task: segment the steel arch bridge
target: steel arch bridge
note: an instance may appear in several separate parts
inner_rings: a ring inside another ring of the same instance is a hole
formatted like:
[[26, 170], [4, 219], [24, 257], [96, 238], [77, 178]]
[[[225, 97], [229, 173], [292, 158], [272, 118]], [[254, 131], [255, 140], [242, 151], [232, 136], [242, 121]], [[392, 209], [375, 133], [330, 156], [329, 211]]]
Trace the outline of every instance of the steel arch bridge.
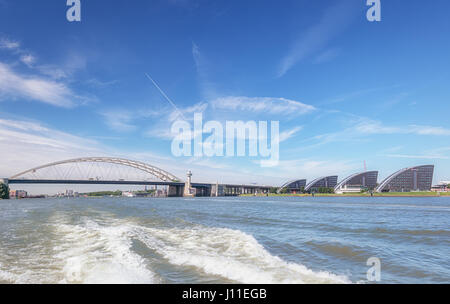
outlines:
[[[11, 181], [18, 180], [27, 180], [26, 176], [29, 174], [33, 175], [42, 170], [50, 168], [54, 168], [62, 165], [88, 163], [95, 164], [103, 163], [104, 164], [112, 164], [136, 169], [158, 179], [163, 182], [170, 183], [179, 183], [181, 180], [174, 175], [166, 171], [159, 168], [139, 161], [135, 161], [121, 158], [103, 157], [86, 157], [82, 158], [78, 158], [55, 162], [44, 165], [31, 169], [24, 171], [13, 176], [7, 179]], [[67, 180], [62, 178], [58, 178], [58, 180]], [[123, 179], [120, 179], [120, 181], [124, 181]], [[97, 181], [102, 181], [98, 179]]]

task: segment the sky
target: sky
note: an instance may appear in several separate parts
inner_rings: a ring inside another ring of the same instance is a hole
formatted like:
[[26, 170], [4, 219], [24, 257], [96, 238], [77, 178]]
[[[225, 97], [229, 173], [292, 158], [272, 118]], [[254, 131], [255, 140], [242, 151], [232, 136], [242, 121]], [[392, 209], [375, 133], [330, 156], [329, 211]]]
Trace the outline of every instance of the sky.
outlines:
[[[379, 180], [402, 168], [428, 164], [435, 164], [434, 183], [450, 179], [450, 122], [449, 118], [450, 88], [450, 3], [445, 0], [423, 1], [381, 1], [381, 22], [369, 22], [365, 15], [369, 8], [364, 0], [292, 0], [277, 1], [151, 0], [117, 1], [81, 0], [81, 22], [68, 22], [66, 1], [0, 0], [0, 176], [7, 177], [24, 170], [54, 161], [86, 156], [112, 156], [144, 161], [184, 178], [187, 170], [193, 170], [193, 181], [278, 185], [290, 180], [304, 178], [309, 180], [326, 175], [339, 175], [340, 179], [363, 169], [379, 171]], [[276, 167], [261, 167], [259, 157], [175, 157], [171, 151], [171, 125], [180, 115], [191, 122], [195, 113], [202, 113], [204, 121], [280, 121], [280, 161]]]

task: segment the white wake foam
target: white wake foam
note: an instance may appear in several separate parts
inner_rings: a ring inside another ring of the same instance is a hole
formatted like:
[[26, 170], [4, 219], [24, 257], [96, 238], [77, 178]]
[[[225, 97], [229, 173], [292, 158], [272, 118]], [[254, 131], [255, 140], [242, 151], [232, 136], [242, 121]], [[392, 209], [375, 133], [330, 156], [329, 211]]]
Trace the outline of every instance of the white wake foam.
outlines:
[[328, 272], [315, 272], [300, 264], [287, 262], [276, 256], [271, 255], [254, 237], [238, 230], [205, 227], [197, 225], [183, 228], [163, 228], [147, 227], [128, 220], [119, 220], [104, 215], [94, 220], [90, 217], [75, 221], [60, 214], [49, 220], [53, 231], [45, 246], [40, 241], [34, 245], [50, 249], [37, 257], [34, 250], [24, 254], [21, 258], [21, 264], [8, 264], [10, 268], [0, 267], [0, 282], [25, 283], [160, 283], [161, 279], [150, 269], [156, 256], [148, 257], [139, 255], [133, 248], [133, 240], [137, 239], [158, 255], [163, 262], [197, 271], [210, 276], [221, 277], [229, 281], [248, 284], [255, 283], [352, 283], [345, 277], [332, 274]]
[[278, 257], [272, 255], [259, 244], [254, 237], [237, 230], [201, 227], [182, 229], [156, 229], [137, 226], [135, 232], [139, 240], [145, 243], [148, 247], [157, 252], [171, 263], [177, 265], [195, 267], [208, 274], [220, 276], [238, 282], [247, 284], [258, 283], [276, 284], [281, 283], [351, 283], [346, 277], [336, 275], [326, 272], [315, 272], [300, 264], [286, 262]]
[[4, 268], [2, 264], [0, 262], [0, 282], [7, 283], [15, 283], [20, 280], [19, 279], [18, 276], [8, 271], [4, 270]]
[[81, 225], [74, 225], [60, 224], [56, 225], [57, 233], [60, 234], [60, 245], [54, 248], [58, 254], [54, 257], [62, 262], [62, 272], [64, 277], [60, 283], [156, 283], [157, 280], [155, 276], [148, 268], [143, 258], [131, 250], [132, 245], [128, 227], [125, 225], [101, 225], [92, 221], [87, 220]]

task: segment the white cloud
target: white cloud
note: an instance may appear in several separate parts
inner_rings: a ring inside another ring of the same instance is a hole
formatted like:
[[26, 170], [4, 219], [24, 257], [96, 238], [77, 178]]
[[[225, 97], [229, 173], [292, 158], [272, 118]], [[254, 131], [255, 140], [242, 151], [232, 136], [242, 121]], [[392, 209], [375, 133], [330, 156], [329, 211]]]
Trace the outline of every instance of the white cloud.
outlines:
[[403, 129], [399, 127], [386, 126], [381, 123], [382, 122], [367, 120], [365, 120], [355, 125], [354, 127], [355, 131], [359, 133], [366, 134], [386, 134], [403, 133]]
[[118, 80], [104, 81], [94, 78], [87, 80], [86, 83], [91, 86], [97, 88], [105, 88], [113, 85], [118, 83], [119, 82]]
[[450, 129], [442, 127], [430, 126], [412, 125], [396, 126], [383, 124], [382, 122], [360, 117], [347, 127], [338, 131], [316, 135], [302, 141], [302, 146], [291, 150], [296, 152], [310, 149], [317, 148], [326, 144], [338, 142], [361, 142], [370, 140], [369, 135], [403, 135], [432, 136], [450, 136]]
[[58, 160], [91, 155], [99, 155], [102, 150], [101, 146], [98, 142], [51, 129], [37, 122], [5, 119], [0, 118], [0, 155], [2, 159], [0, 163], [0, 171], [3, 175], [10, 176], [24, 170], [40, 165]]
[[29, 67], [32, 67], [36, 60], [36, 59], [33, 55], [29, 54], [25, 54], [20, 57], [20, 59], [23, 63]]
[[20, 43], [16, 41], [8, 40], [10, 39], [2, 38], [4, 39], [0, 39], [0, 49], [16, 50], [20, 48]]
[[295, 115], [300, 115], [309, 113], [317, 109], [314, 106], [305, 104], [301, 102], [282, 98], [260, 97], [229, 96], [216, 99], [211, 102], [212, 106], [216, 109], [237, 111], [236, 110], [270, 114]]
[[61, 107], [72, 107], [74, 104], [73, 100], [79, 98], [65, 84], [49, 80], [35, 76], [24, 76], [15, 72], [6, 65], [0, 62], [0, 96], [12, 98], [22, 98], [42, 102]]
[[378, 121], [369, 120], [365, 119], [359, 123], [355, 126], [356, 131], [363, 134], [409, 134], [420, 135], [443, 136], [450, 136], [450, 129], [442, 127], [430, 126], [415, 125], [401, 126], [387, 126]]
[[319, 64], [324, 63], [330, 61], [339, 55], [340, 50], [336, 48], [331, 48], [321, 53], [315, 58], [314, 62], [315, 64]]
[[441, 127], [428, 126], [412, 125], [411, 124], [409, 133], [410, 132], [414, 133], [418, 135], [424, 135], [443, 136], [450, 136], [450, 129], [445, 128]]
[[418, 159], [440, 159], [445, 160], [450, 159], [450, 147], [440, 147], [442, 148], [431, 149], [433, 150], [428, 150], [420, 154], [410, 154], [392, 153], [385, 155], [385, 156], [393, 158], [397, 158]]
[[54, 65], [40, 65], [35, 68], [41, 73], [41, 74], [50, 77], [55, 80], [57, 80], [64, 79], [69, 77], [69, 72], [65, 70]]
[[192, 45], [192, 53], [194, 60], [198, 76], [198, 79], [203, 97], [209, 100], [216, 98], [217, 96], [215, 85], [210, 79], [209, 72], [209, 65], [204, 55], [200, 52], [200, 48], [194, 43]]
[[280, 142], [283, 142], [287, 140], [303, 129], [303, 127], [301, 126], [299, 126], [292, 129], [285, 131], [281, 132], [279, 138]]
[[132, 122], [135, 118], [132, 112], [121, 110], [116, 110], [114, 111], [109, 111], [101, 113], [104, 118], [105, 124], [110, 128], [115, 131], [122, 132], [126, 132], [135, 131], [136, 127]]
[[449, 156], [437, 155], [433, 154], [427, 155], [428, 154], [417, 155], [399, 154], [388, 154], [387, 157], [396, 158], [418, 159], [450, 159], [450, 157]]
[[167, 120], [171, 122], [181, 119], [184, 120], [193, 120], [193, 114], [196, 113], [204, 113], [208, 107], [208, 103], [205, 103], [201, 102], [185, 108], [179, 108], [179, 107], [175, 110], [169, 113]]

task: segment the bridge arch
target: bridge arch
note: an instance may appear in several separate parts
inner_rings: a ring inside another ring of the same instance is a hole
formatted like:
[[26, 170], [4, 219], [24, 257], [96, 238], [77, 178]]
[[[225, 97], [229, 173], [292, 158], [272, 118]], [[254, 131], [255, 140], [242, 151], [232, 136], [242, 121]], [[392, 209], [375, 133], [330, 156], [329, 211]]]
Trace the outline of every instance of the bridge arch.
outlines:
[[112, 164], [121, 165], [134, 168], [141, 171], [148, 173], [157, 178], [165, 182], [178, 182], [181, 180], [174, 175], [166, 171], [154, 166], [138, 161], [130, 160], [122, 158], [102, 157], [86, 157], [82, 158], [79, 158], [60, 161], [51, 163], [21, 172], [9, 178], [11, 180], [18, 179], [29, 173], [34, 173], [40, 170], [47, 168], [54, 167], [60, 165], [76, 163], [107, 163]]

